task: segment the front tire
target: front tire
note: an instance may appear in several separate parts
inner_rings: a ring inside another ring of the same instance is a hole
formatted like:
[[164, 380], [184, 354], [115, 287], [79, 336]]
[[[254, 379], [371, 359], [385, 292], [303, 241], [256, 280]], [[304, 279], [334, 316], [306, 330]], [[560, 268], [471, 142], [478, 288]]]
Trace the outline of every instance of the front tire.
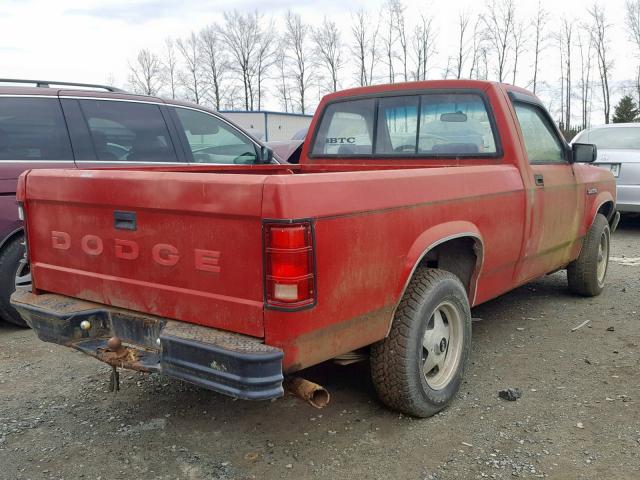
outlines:
[[24, 235], [20, 234], [15, 237], [6, 243], [0, 253], [0, 317], [4, 320], [15, 325], [23, 327], [29, 327], [10, 303], [10, 298], [16, 288], [16, 280], [26, 275], [21, 271], [29, 266], [23, 263], [24, 251]]
[[610, 228], [606, 217], [598, 213], [593, 223], [585, 237], [581, 252], [577, 259], [570, 263], [567, 268], [567, 274], [569, 290], [573, 293], [584, 296], [596, 296], [600, 294], [604, 287], [606, 274], [608, 267], [610, 247]]
[[415, 273], [396, 311], [392, 326], [388, 337], [372, 346], [370, 358], [373, 383], [382, 402], [392, 409], [417, 417], [429, 417], [446, 407], [454, 397], [460, 387], [471, 344], [471, 317], [469, 304], [465, 288], [456, 276], [444, 270], [420, 268]]

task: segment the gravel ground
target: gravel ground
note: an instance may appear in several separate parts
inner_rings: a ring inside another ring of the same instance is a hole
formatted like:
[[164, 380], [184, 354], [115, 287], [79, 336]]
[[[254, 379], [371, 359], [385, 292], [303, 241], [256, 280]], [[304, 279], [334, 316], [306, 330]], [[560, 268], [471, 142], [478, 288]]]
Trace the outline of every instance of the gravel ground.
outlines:
[[[567, 293], [565, 272], [559, 272], [532, 283], [473, 310], [473, 349], [466, 379], [456, 400], [447, 410], [430, 419], [416, 420], [386, 410], [376, 401], [365, 364], [340, 367], [329, 363], [310, 370], [306, 376], [325, 385], [333, 395], [331, 405], [319, 411], [290, 396], [271, 402], [254, 403], [234, 400], [163, 377], [123, 372], [121, 391], [115, 395], [107, 391], [110, 368], [79, 353], [37, 340], [32, 332], [0, 325], [0, 478], [111, 479], [266, 479], [279, 478], [420, 479], [481, 478], [638, 479], [640, 468], [640, 330], [640, 218], [626, 218], [612, 241], [612, 257], [606, 291], [598, 298], [577, 298]], [[524, 395], [513, 403], [498, 398], [497, 391], [507, 387], [519, 387]], [[575, 332], [570, 330], [589, 318], [590, 323]]]

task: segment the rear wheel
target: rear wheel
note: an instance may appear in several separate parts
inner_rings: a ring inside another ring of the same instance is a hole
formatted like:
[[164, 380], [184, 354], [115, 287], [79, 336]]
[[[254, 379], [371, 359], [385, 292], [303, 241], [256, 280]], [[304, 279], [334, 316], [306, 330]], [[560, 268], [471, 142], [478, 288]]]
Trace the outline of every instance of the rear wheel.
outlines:
[[603, 290], [609, 261], [610, 243], [610, 228], [606, 218], [603, 214], [598, 214], [595, 219], [584, 240], [581, 252], [577, 259], [569, 264], [567, 268], [567, 275], [569, 288], [571, 292], [585, 296], [598, 296]]
[[30, 286], [31, 281], [30, 278], [29, 266], [24, 259], [24, 235], [21, 234], [8, 241], [0, 252], [0, 318], [15, 325], [26, 327], [28, 326], [15, 309], [10, 305], [10, 297], [15, 290], [17, 286]]
[[418, 417], [428, 417], [443, 409], [453, 399], [461, 384], [465, 364], [469, 355], [471, 340], [471, 316], [466, 292], [458, 277], [448, 272], [435, 269], [419, 269], [415, 273], [398, 308], [388, 337], [371, 347], [371, 366], [373, 383], [383, 403], [396, 410]]

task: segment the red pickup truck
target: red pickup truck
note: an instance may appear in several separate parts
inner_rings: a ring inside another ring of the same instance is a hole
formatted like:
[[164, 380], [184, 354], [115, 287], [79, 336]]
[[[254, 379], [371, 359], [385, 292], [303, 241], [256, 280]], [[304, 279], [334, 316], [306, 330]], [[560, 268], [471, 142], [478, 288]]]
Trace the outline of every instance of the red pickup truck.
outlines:
[[31, 289], [17, 289], [11, 302], [42, 340], [74, 347], [113, 366], [161, 373], [243, 399], [268, 399], [283, 395], [283, 377], [322, 361], [367, 353], [374, 385], [385, 405], [415, 416], [430, 416], [447, 405], [459, 388], [472, 341], [470, 308], [545, 274], [567, 268], [569, 290], [579, 295], [596, 296], [603, 289], [608, 262], [610, 233], [617, 224], [614, 177], [605, 170], [588, 165], [597, 155], [593, 145], [566, 143], [538, 99], [526, 90], [501, 84], [477, 81], [431, 81], [351, 89], [324, 97], [313, 120], [298, 165], [236, 165], [27, 171], [19, 179], [18, 202], [26, 226], [28, 258], [33, 278]]

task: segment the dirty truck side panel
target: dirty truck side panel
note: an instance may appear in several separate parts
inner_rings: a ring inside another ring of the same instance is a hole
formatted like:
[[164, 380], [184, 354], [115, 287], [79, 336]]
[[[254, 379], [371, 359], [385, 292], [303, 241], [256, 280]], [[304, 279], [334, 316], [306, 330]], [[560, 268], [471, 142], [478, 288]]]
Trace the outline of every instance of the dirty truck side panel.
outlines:
[[87, 171], [51, 170], [30, 172], [26, 181], [28, 194], [27, 219], [38, 219], [28, 224], [31, 266], [37, 290], [54, 292], [86, 300], [256, 336], [263, 336], [262, 315], [262, 271], [261, 210], [263, 177], [259, 175], [217, 175], [193, 173], [110, 171]]
[[266, 342], [285, 351], [284, 369], [295, 370], [369, 344], [386, 336], [394, 310], [418, 258], [410, 258], [411, 251], [423, 253], [434, 242], [457, 236], [476, 236], [482, 245], [477, 263], [478, 277], [470, 286], [471, 302], [479, 303], [512, 288], [514, 269], [520, 250], [523, 232], [524, 191], [519, 171], [514, 165], [488, 165], [455, 168], [438, 168], [284, 176], [272, 177], [265, 182], [264, 218], [313, 218], [315, 223], [317, 262], [318, 302], [312, 310], [297, 312], [265, 311]]

